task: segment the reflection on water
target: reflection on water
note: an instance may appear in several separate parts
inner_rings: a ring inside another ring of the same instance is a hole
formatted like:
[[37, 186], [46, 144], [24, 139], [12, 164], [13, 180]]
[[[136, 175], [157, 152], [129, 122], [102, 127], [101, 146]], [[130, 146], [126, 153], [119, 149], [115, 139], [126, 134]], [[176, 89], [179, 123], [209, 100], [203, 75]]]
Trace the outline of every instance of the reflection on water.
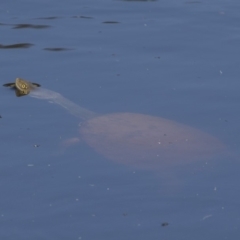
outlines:
[[0, 44], [0, 49], [9, 49], [24, 48], [28, 48], [34, 45], [35, 44], [25, 43], [16, 43], [18, 44], [14, 44], [6, 45]]
[[189, 4], [197, 4], [202, 2], [199, 1], [187, 1], [184, 3]]
[[43, 29], [51, 27], [50, 25], [46, 25], [30, 24], [12, 24], [0, 23], [0, 26], [13, 26], [12, 29], [24, 29], [22, 28], [26, 29], [24, 28], [39, 29]]
[[72, 18], [80, 18], [89, 19], [93, 19], [93, 17], [85, 16], [79, 15], [81, 16], [72, 16]]
[[65, 51], [74, 50], [71, 48], [62, 48], [58, 47], [60, 48], [45, 48], [42, 50], [53, 51]]
[[50, 16], [52, 17], [46, 17], [34, 18], [37, 19], [50, 20], [52, 20], [57, 19], [62, 17], [54, 16]]
[[11, 29], [21, 29], [25, 28], [40, 29], [48, 28], [51, 26], [47, 25], [41, 25], [27, 24], [15, 24], [15, 26]]
[[[34, 18], [37, 19], [48, 20], [52, 20], [62, 18], [64, 17], [57, 16], [53, 16], [51, 17], [46, 17]], [[70, 18], [78, 18], [89, 19], [93, 19], [93, 17], [82, 15], [75, 15]]]
[[101, 23], [108, 24], [118, 24], [120, 22], [116, 21], [105, 21]]
[[139, 2], [149, 2], [158, 1], [156, 0], [123, 0], [121, 1], [126, 1]]

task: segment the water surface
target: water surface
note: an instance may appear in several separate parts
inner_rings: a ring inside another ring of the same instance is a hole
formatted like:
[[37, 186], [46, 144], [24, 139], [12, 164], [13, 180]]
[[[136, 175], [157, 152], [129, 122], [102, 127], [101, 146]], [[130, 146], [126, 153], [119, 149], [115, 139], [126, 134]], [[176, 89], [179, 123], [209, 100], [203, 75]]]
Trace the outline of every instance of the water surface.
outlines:
[[[235, 1], [109, 1], [69, 1], [42, 1], [16, 1], [1, 3], [1, 39], [0, 46], [1, 80], [2, 84], [20, 77], [39, 83], [44, 87], [60, 93], [81, 106], [98, 113], [130, 112], [162, 117], [182, 123], [206, 132], [216, 137], [227, 146], [230, 154], [187, 164], [183, 161], [178, 167], [169, 167], [167, 172], [155, 172], [113, 162], [98, 154], [81, 139], [77, 145], [64, 149], [63, 144], [68, 138], [79, 137], [78, 126], [79, 120], [53, 104], [28, 97], [16, 98], [13, 92], [5, 88], [1, 88], [1, 179], [0, 189], [1, 239], [155, 239], [226, 239], [238, 237], [239, 217], [239, 152], [238, 148], [239, 138], [239, 55], [239, 3]], [[168, 226], [161, 226], [167, 222]]]

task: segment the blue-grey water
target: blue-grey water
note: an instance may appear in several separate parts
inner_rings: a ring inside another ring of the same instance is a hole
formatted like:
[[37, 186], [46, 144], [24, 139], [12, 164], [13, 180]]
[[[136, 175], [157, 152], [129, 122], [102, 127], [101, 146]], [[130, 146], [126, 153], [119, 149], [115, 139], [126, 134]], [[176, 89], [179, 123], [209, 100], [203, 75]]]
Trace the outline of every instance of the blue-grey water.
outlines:
[[[200, 239], [236, 239], [240, 236], [239, 229], [240, 222], [239, 165], [240, 119], [239, 109], [240, 99], [239, 89], [240, 63], [240, 2], [217, 0], [209, 1], [139, 1], [97, 0], [41, 1], [2, 1], [0, 8], [0, 64], [1, 84], [15, 81], [16, 76], [39, 83], [44, 87], [57, 92], [83, 107], [101, 114], [124, 112], [138, 113], [161, 117], [185, 124], [215, 136], [226, 146], [226, 154], [221, 154], [201, 161], [181, 162], [177, 165], [159, 162], [158, 171], [142, 169], [132, 165], [117, 163], [94, 151], [79, 134], [79, 120], [57, 105], [27, 96], [16, 98], [14, 92], [1, 86], [0, 115], [1, 138], [0, 153], [0, 239], [36, 240], [95, 239], [127, 240], [160, 239]], [[78, 142], [70, 146], [65, 145], [73, 138], [78, 138]]]

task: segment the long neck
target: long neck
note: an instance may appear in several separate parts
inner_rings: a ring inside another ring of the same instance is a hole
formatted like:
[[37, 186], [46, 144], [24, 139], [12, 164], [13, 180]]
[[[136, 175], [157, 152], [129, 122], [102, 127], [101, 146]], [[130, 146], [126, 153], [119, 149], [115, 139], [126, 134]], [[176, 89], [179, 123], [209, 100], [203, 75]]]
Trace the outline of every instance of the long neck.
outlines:
[[56, 92], [47, 89], [41, 88], [39, 89], [37, 89], [30, 92], [29, 96], [36, 98], [45, 100], [49, 100], [49, 101], [57, 104], [64, 108], [70, 113], [75, 116], [83, 120], [87, 120], [96, 116], [97, 116], [97, 114], [93, 112], [81, 107], [69, 100], [64, 97], [60, 94]]

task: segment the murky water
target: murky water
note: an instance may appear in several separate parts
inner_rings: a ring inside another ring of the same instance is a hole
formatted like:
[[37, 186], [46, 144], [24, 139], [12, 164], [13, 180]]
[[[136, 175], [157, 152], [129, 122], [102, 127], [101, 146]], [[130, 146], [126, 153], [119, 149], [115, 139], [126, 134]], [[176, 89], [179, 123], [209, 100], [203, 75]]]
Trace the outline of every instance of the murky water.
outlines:
[[[80, 106], [100, 114], [123, 112], [137, 113], [170, 119], [208, 133], [217, 138], [226, 146], [226, 153], [190, 162], [183, 161], [175, 165], [164, 161], [164, 170], [153, 171], [128, 164], [109, 160], [89, 146], [79, 134], [79, 121], [57, 105], [27, 97], [16, 98], [10, 89], [0, 88], [1, 159], [0, 168], [1, 177], [0, 192], [1, 239], [190, 239], [226, 239], [238, 237], [239, 219], [239, 152], [239, 77], [240, 73], [239, 64], [239, 12], [240, 6], [237, 1], [180, 1], [100, 1], [70, 1], [45, 2], [14, 1], [2, 3], [0, 9], [1, 16], [0, 25], [1, 36], [0, 45], [1, 83], [11, 82], [18, 76], [40, 84], [44, 87], [60, 93]], [[73, 146], [66, 147], [66, 142], [76, 142]]]

